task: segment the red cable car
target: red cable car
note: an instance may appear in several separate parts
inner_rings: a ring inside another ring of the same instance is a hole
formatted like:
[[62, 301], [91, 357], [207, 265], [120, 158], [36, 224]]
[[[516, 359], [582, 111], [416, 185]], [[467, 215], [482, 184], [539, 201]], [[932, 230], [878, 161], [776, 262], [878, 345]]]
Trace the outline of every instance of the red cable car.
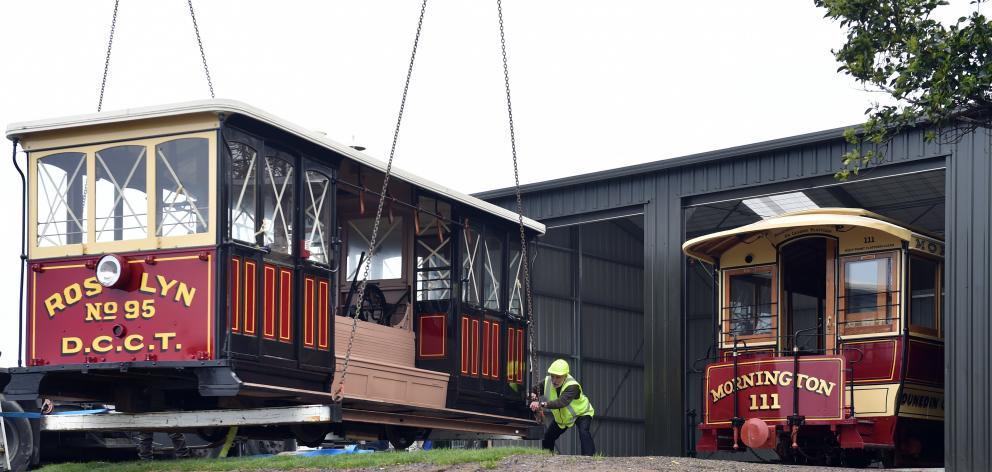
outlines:
[[[386, 165], [358, 151], [237, 101], [211, 100], [14, 124], [6, 132], [28, 153], [27, 212], [27, 310], [23, 335], [27, 366], [13, 368], [5, 393], [10, 400], [48, 398], [104, 402], [129, 412], [333, 403], [345, 356], [351, 351], [338, 424], [297, 436], [322, 437], [330, 429], [345, 434], [382, 435], [384, 423], [408, 437], [430, 430], [452, 430], [504, 436], [526, 436], [535, 423], [524, 404], [527, 342], [518, 215], [406, 172], [394, 170], [373, 259], [366, 255]], [[367, 266], [371, 277], [360, 307], [353, 307], [358, 278]], [[544, 226], [524, 217], [528, 239], [544, 232]]]
[[899, 463], [943, 463], [943, 268], [944, 242], [874, 213], [855, 209], [827, 208], [794, 212], [735, 229], [693, 239], [682, 245], [686, 255], [715, 266], [718, 279], [717, 354], [705, 368], [704, 411], [697, 451], [774, 449], [783, 460], [811, 463], [842, 463], [862, 467], [875, 460]]

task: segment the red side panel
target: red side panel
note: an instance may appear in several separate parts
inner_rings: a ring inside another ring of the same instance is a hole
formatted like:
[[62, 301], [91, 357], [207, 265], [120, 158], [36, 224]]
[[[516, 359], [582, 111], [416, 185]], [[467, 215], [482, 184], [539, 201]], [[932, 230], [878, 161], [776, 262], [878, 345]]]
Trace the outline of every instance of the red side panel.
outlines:
[[252, 336], [256, 335], [257, 305], [257, 299], [256, 294], [257, 280], [256, 263], [247, 259], [245, 262], [244, 309], [244, 334]]
[[279, 302], [279, 340], [283, 342], [292, 343], [292, 271], [280, 268], [279, 273], [279, 289], [280, 293]]
[[481, 371], [483, 377], [489, 377], [490, 355], [491, 355], [490, 346], [490, 322], [487, 320], [483, 321], [482, 332], [483, 353]]
[[263, 283], [264, 297], [263, 301], [264, 309], [263, 332], [264, 337], [271, 339], [275, 338], [276, 286], [275, 285], [276, 271], [275, 267], [266, 264], [264, 267], [264, 279]]
[[318, 302], [318, 309], [319, 313], [318, 322], [318, 345], [321, 350], [329, 350], [329, 316], [328, 297], [329, 287], [326, 281], [321, 280], [318, 284], [319, 291]]
[[231, 261], [231, 266], [230, 287], [231, 291], [230, 296], [230, 328], [233, 333], [240, 333], [241, 329], [241, 302], [240, 295], [241, 285], [240, 270], [241, 262], [240, 258], [234, 257]]
[[125, 261], [127, 282], [122, 288], [108, 288], [98, 284], [94, 273], [95, 257], [83, 257], [32, 264], [29, 275], [28, 329], [26, 343], [29, 365], [57, 365], [107, 362], [204, 360], [213, 358], [214, 297], [215, 289], [213, 275], [215, 253], [210, 250], [152, 251], [128, 255]]
[[470, 355], [471, 373], [473, 376], [477, 376], [479, 372], [479, 332], [480, 328], [478, 320], [474, 319], [470, 321], [472, 326], [471, 331], [471, 350]]
[[524, 355], [524, 333], [522, 329], [517, 329], [517, 356], [518, 362], [517, 364], [516, 381], [523, 384], [525, 364], [526, 363]]
[[314, 346], [314, 320], [315, 314], [314, 312], [313, 301], [315, 281], [312, 277], [306, 277], [304, 285], [304, 296], [303, 300], [304, 306], [304, 345], [312, 349]]
[[934, 386], [943, 387], [944, 383], [944, 347], [941, 342], [928, 340], [910, 339], [907, 353], [906, 380]]
[[446, 357], [446, 320], [447, 316], [444, 314], [427, 314], [419, 316], [418, 358], [423, 359], [441, 359]]
[[852, 361], [854, 369], [854, 378], [856, 383], [891, 382], [897, 382], [901, 367], [899, 360], [901, 353], [900, 343], [895, 339], [885, 339], [887, 340], [846, 342], [842, 344], [845, 356]]
[[514, 381], [515, 377], [517, 360], [515, 356], [515, 334], [516, 330], [512, 328], [508, 328], [507, 333], [507, 376], [508, 381]]
[[491, 341], [492, 351], [490, 372], [493, 379], [499, 379], [500, 377], [499, 361], [500, 357], [499, 345], [500, 341], [500, 322], [493, 322], [491, 336]]
[[470, 347], [469, 336], [470, 338], [469, 329], [469, 318], [466, 316], [462, 316], [461, 319], [460, 342], [461, 366], [460, 372], [463, 374], [469, 374], [469, 361]]

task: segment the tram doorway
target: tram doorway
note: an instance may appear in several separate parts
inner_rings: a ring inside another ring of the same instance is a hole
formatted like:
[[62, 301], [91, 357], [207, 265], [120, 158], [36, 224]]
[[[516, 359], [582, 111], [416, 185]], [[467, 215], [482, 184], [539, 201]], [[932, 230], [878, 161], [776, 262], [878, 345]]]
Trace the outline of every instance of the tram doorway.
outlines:
[[782, 289], [782, 315], [779, 341], [781, 349], [790, 351], [797, 346], [801, 352], [810, 354], [823, 352], [826, 347], [825, 330], [827, 314], [834, 307], [828, 307], [828, 300], [833, 300], [833, 284], [828, 280], [832, 274], [835, 257], [836, 245], [833, 240], [820, 237], [807, 237], [785, 244], [780, 251]]

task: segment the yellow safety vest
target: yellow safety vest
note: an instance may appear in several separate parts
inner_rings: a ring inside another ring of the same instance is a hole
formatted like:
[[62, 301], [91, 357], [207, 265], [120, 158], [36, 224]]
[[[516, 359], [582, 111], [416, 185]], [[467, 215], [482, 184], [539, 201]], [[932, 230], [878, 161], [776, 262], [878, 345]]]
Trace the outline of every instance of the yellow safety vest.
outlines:
[[[579, 396], [563, 408], [555, 409], [551, 410], [556, 423], [562, 428], [570, 427], [574, 424], [577, 417], [582, 416], [594, 416], [594, 409], [587, 397], [585, 396], [581, 386], [571, 375], [568, 375], [561, 387], [562, 391], [573, 385], [579, 387]], [[558, 393], [552, 382], [551, 377], [547, 375], [544, 385], [544, 391], [548, 402], [553, 401], [558, 399]]]

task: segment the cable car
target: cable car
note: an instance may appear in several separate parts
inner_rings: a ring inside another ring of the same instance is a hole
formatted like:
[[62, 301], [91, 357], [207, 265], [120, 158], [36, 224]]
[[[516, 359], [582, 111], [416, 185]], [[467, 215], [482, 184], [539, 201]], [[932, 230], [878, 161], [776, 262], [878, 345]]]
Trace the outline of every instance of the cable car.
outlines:
[[[363, 153], [238, 101], [210, 100], [13, 124], [6, 131], [27, 152], [27, 299], [23, 337], [26, 365], [13, 369], [5, 392], [9, 399], [51, 398], [109, 403], [124, 412], [331, 403], [347, 359], [342, 420], [357, 431], [376, 424], [518, 436], [535, 424], [523, 400], [528, 353], [518, 215], [407, 172], [395, 170], [371, 263], [367, 253], [386, 165]], [[543, 224], [523, 218], [527, 239], [545, 232]], [[361, 273], [367, 267], [371, 280], [361, 298], [355, 293]]]
[[773, 449], [785, 460], [813, 463], [841, 463], [862, 467], [878, 459], [888, 463], [943, 463], [943, 275], [944, 241], [863, 209], [826, 208], [794, 212], [687, 241], [682, 248], [688, 256], [713, 266], [717, 283], [715, 354], [705, 366], [703, 412], [697, 451]]

